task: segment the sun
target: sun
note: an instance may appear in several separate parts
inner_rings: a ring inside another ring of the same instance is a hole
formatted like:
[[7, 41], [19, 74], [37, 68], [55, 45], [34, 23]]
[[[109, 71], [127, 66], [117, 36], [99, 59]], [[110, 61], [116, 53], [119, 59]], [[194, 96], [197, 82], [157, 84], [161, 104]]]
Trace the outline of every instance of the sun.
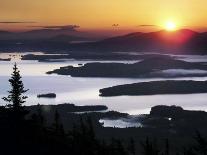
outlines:
[[167, 31], [175, 31], [176, 30], [176, 26], [175, 22], [171, 21], [168, 21], [167, 23], [166, 21], [165, 28]]

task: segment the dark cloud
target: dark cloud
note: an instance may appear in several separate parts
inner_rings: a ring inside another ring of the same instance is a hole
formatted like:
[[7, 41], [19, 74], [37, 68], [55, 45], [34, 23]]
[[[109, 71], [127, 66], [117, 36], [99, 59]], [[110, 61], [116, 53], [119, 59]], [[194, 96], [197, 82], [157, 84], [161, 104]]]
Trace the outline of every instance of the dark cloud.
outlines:
[[157, 25], [149, 24], [145, 24], [141, 25], [138, 26], [142, 27], [155, 27]]
[[80, 26], [76, 25], [66, 25], [62, 26], [29, 26], [32, 27], [46, 29], [52, 29], [65, 30], [71, 30], [72, 31], [78, 29], [76, 28], [80, 28]]
[[111, 26], [116, 27], [120, 26], [118, 25], [120, 24], [114, 24]]
[[29, 21], [0, 21], [0, 24], [16, 24], [29, 23], [35, 23], [37, 22]]

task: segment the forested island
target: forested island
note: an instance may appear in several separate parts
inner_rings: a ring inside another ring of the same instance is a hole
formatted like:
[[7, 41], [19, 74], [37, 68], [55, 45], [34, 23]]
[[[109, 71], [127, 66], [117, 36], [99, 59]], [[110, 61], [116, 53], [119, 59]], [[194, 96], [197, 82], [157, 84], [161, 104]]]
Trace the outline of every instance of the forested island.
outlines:
[[100, 89], [100, 96], [111, 96], [134, 95], [149, 95], [168, 94], [186, 94], [203, 93], [207, 93], [207, 81], [197, 81], [173, 80], [169, 80], [165, 81], [159, 81], [145, 82], [129, 84], [115, 86], [107, 88]]
[[46, 94], [40, 94], [36, 96], [39, 98], [56, 98], [56, 94], [54, 93], [48, 93]]
[[73, 77], [110, 77], [131, 78], [141, 78], [162, 77], [202, 77], [207, 75], [207, 73], [205, 72], [201, 74], [201, 73], [179, 74], [180, 75], [174, 74], [163, 74], [162, 70], [163, 71], [166, 70], [175, 69], [196, 70], [207, 71], [207, 67], [204, 63], [192, 62], [187, 62], [182, 60], [178, 60], [173, 57], [165, 55], [156, 55], [149, 57], [145, 58], [141, 61], [133, 64], [117, 63], [88, 63], [82, 66], [78, 67], [68, 66], [59, 68], [52, 71], [48, 71], [47, 74], [53, 74], [53, 73], [61, 75], [69, 75]]
[[99, 105], [87, 106], [77, 106], [73, 104], [69, 104], [65, 103], [66, 104], [54, 105], [41, 105], [27, 106], [26, 109], [34, 112], [37, 112], [39, 108], [43, 109], [47, 109], [51, 112], [53, 113], [57, 110], [61, 113], [65, 113], [82, 112], [93, 112], [104, 111], [108, 110], [108, 107], [103, 105]]
[[57, 53], [52, 53], [43, 55], [27, 54], [23, 56], [22, 55], [22, 60], [37, 60], [41, 62], [49, 62], [53, 60], [60, 61], [64, 59], [68, 59], [83, 60], [119, 60], [138, 60], [142, 59], [146, 57], [150, 57], [155, 55], [154, 54], [142, 55], [132, 55], [128, 54], [110, 53], [100, 53], [82, 52], [75, 52], [77, 53], [72, 52], [70, 53], [64, 53], [57, 55]]
[[0, 61], [10, 61], [12, 59], [8, 58], [0, 58]]

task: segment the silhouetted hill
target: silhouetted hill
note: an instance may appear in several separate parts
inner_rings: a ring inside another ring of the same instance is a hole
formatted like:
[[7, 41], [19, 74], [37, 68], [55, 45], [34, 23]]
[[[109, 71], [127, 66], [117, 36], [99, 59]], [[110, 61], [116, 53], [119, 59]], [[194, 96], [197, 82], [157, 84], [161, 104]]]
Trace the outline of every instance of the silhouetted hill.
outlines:
[[59, 35], [54, 37], [53, 37], [49, 39], [50, 41], [57, 42], [69, 42], [67, 43], [74, 41], [86, 41], [91, 39], [88, 38], [75, 36], [67, 35]]
[[82, 35], [85, 33], [82, 33], [76, 30], [59, 29], [36, 29], [38, 30], [33, 30], [25, 32], [24, 32], [20, 34], [22, 38], [35, 39], [48, 39], [58, 36], [63, 36], [61, 35], [77, 37]]
[[4, 31], [0, 30], [0, 40], [14, 39], [16, 33], [8, 32], [10, 31]]
[[5, 34], [12, 34], [8, 31], [4, 31], [0, 30], [0, 35]]
[[[175, 31], [166, 31], [164, 30], [155, 32], [145, 33], [138, 32], [116, 37], [105, 39], [100, 41], [71, 44], [68, 42], [75, 41], [90, 41], [94, 39], [90, 33], [75, 31], [77, 30], [69, 31], [69, 32], [64, 29], [59, 30], [49, 29], [42, 29], [38, 30], [34, 30], [22, 33], [2, 34], [0, 32], [0, 40], [0, 50], [8, 50], [17, 49], [26, 50], [30, 49], [35, 50], [54, 51], [58, 51], [65, 50], [63, 51], [86, 52], [95, 52], [99, 53], [104, 52], [151, 52], [163, 53], [182, 54], [206, 54], [207, 48], [207, 32], [200, 33], [187, 29], [183, 29]], [[24, 43], [21, 47], [15, 44], [19, 41]], [[3, 42], [8, 41], [15, 40], [10, 44]]]
[[147, 33], [130, 33], [132, 34], [117, 37], [106, 39], [97, 43], [93, 45], [95, 50], [115, 51], [124, 52], [128, 51], [143, 52], [162, 52], [171, 53], [173, 52], [174, 54], [179, 53], [191, 52], [192, 53], [201, 53], [205, 50], [207, 49], [207, 33], [199, 33], [191, 30], [185, 29], [169, 32], [164, 30], [160, 31]]
[[129, 42], [134, 40], [132, 39], [135, 39], [139, 36], [145, 33], [137, 32], [135, 33], [131, 33], [123, 36], [119, 36], [110, 38], [108, 38], [102, 41], [102, 42], [109, 43], [113, 43], [111, 42], [116, 43], [122, 42], [127, 40]]
[[18, 41], [27, 40], [34, 40], [51, 39], [55, 40], [60, 39], [60, 41], [59, 42], [68, 40], [69, 41], [76, 41], [83, 40], [83, 38], [87, 40], [90, 36], [87, 38], [88, 33], [78, 31], [74, 29], [70, 30], [72, 29], [50, 29], [44, 28], [42, 29], [37, 29], [24, 32], [16, 32], [0, 31], [0, 40], [14, 40]]
[[146, 82], [129, 84], [121, 85], [105, 88], [100, 90], [100, 96], [112, 96], [133, 95], [137, 96], [142, 95], [148, 95], [167, 94], [188, 94], [203, 93], [207, 93], [207, 82], [205, 81], [184, 81], [186, 80], [180, 81], [172, 81], [168, 80], [170, 81], [158, 81]]
[[194, 74], [177, 74], [173, 75], [167, 74], [169, 75], [163, 74], [163, 72], [161, 71], [173, 69], [194, 70], [201, 70], [205, 71], [207, 70], [207, 66], [201, 63], [193, 62], [186, 62], [182, 60], [177, 60], [172, 57], [165, 55], [149, 55], [151, 56], [146, 56], [146, 58], [143, 57], [143, 61], [132, 64], [116, 63], [88, 63], [83, 66], [79, 67], [75, 67], [71, 66], [61, 67], [58, 69], [51, 71], [47, 72], [48, 74], [57, 73], [55, 74], [66, 75], [70, 75], [73, 77], [110, 77], [129, 78], [133, 78], [166, 77], [199, 77], [206, 76], [205, 72], [201, 74], [195, 72]]

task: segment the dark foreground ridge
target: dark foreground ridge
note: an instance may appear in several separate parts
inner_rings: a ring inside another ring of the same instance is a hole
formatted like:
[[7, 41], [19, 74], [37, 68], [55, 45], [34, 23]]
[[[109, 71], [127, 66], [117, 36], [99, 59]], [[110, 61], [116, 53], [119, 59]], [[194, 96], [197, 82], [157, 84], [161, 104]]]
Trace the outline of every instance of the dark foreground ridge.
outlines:
[[[1, 150], [2, 154], [13, 154], [15, 153], [24, 155], [29, 154], [33, 155], [42, 154], [50, 155], [54, 154], [69, 155], [67, 154], [75, 155], [79, 154], [86, 155], [132, 155], [170, 155], [168, 154], [163, 154], [167, 151], [173, 155], [177, 154], [190, 155], [185, 153], [191, 151], [200, 152], [195, 155], [204, 155], [200, 151], [204, 151], [199, 147], [207, 148], [206, 138], [207, 120], [207, 113], [200, 111], [188, 111], [184, 110], [180, 107], [157, 106], [153, 107], [150, 114], [140, 117], [138, 115], [137, 123], [142, 123], [143, 127], [126, 128], [122, 129], [118, 128], [105, 128], [99, 123], [99, 119], [103, 118], [114, 119], [126, 118], [130, 116], [116, 112], [95, 112], [79, 114], [74, 112], [88, 110], [86, 107], [77, 107], [73, 105], [49, 105], [45, 106], [41, 105], [24, 107], [25, 110], [17, 114], [12, 109], [4, 107], [0, 107], [0, 133], [1, 139], [0, 144], [3, 148]], [[15, 117], [24, 114], [25, 118]], [[143, 153], [143, 151], [153, 151], [150, 153]], [[159, 153], [155, 154], [154, 152], [159, 151]], [[91, 106], [90, 110], [95, 107]], [[200, 132], [196, 134], [196, 130]], [[195, 135], [195, 139], [191, 138]], [[186, 150], [182, 150], [184, 146]]]
[[[75, 112], [80, 111], [89, 110], [85, 106], [81, 107], [67, 104], [65, 105], [55, 105], [53, 106], [49, 105], [45, 106], [41, 105], [25, 107], [29, 112], [26, 118], [19, 127], [22, 131], [20, 132], [23, 137], [20, 142], [28, 147], [20, 151], [26, 154], [29, 150], [34, 152], [30, 154], [45, 153], [55, 154], [59, 153], [63, 154], [82, 154], [87, 155], [91, 154], [104, 155], [131, 155], [131, 151], [136, 155], [148, 155], [142, 152], [151, 149], [144, 145], [153, 145], [152, 151], [160, 150], [159, 154], [150, 153], [149, 155], [162, 155], [166, 150], [166, 142], [170, 146], [169, 150], [170, 154], [174, 155], [179, 152], [182, 153], [200, 145], [194, 142], [193, 136], [196, 136], [196, 141], [202, 134], [202, 141], [206, 135], [206, 131], [207, 113], [202, 111], [188, 111], [176, 106], [157, 106], [152, 108], [149, 115], [137, 116], [137, 123], [142, 123], [144, 127], [122, 128], [105, 128], [99, 123], [99, 119], [105, 118], [110, 119], [115, 119], [128, 118], [130, 116], [116, 112], [94, 112], [79, 114]], [[1, 108], [0, 113], [4, 112], [1, 116], [5, 116], [5, 111], [6, 109]], [[4, 133], [3, 139], [9, 132], [9, 130]], [[200, 134], [196, 135], [196, 130], [198, 130]], [[93, 108], [97, 107], [90, 106], [90, 111]], [[201, 146], [207, 147], [205, 143]], [[184, 145], [187, 150], [183, 150]], [[55, 147], [52, 150], [51, 145]], [[130, 145], [132, 148], [128, 149]], [[102, 153], [103, 151], [107, 153]]]
[[207, 76], [207, 73], [197, 74], [182, 74], [176, 75], [178, 74], [167, 75], [162, 73], [163, 70], [176, 69], [196, 70], [194, 69], [203, 70], [207, 70], [207, 66], [203, 63], [189, 62], [178, 60], [173, 57], [165, 55], [155, 55], [153, 56], [144, 58], [144, 60], [143, 61], [132, 64], [116, 63], [88, 63], [83, 66], [77, 67], [70, 66], [64, 67], [59, 68], [61, 69], [55, 69], [57, 70], [47, 72], [47, 74], [51, 74], [54, 73], [62, 75], [70, 75], [73, 77], [110, 77], [131, 78], [140, 78], [161, 77], [200, 77]]
[[100, 96], [113, 96], [132, 95], [147, 95], [166, 94], [184, 94], [203, 93], [207, 93], [207, 81], [187, 81], [183, 80], [179, 81], [173, 80], [169, 80], [165, 81], [159, 81], [145, 82], [129, 84], [115, 86], [107, 88], [101, 89], [99, 90], [100, 94]]

